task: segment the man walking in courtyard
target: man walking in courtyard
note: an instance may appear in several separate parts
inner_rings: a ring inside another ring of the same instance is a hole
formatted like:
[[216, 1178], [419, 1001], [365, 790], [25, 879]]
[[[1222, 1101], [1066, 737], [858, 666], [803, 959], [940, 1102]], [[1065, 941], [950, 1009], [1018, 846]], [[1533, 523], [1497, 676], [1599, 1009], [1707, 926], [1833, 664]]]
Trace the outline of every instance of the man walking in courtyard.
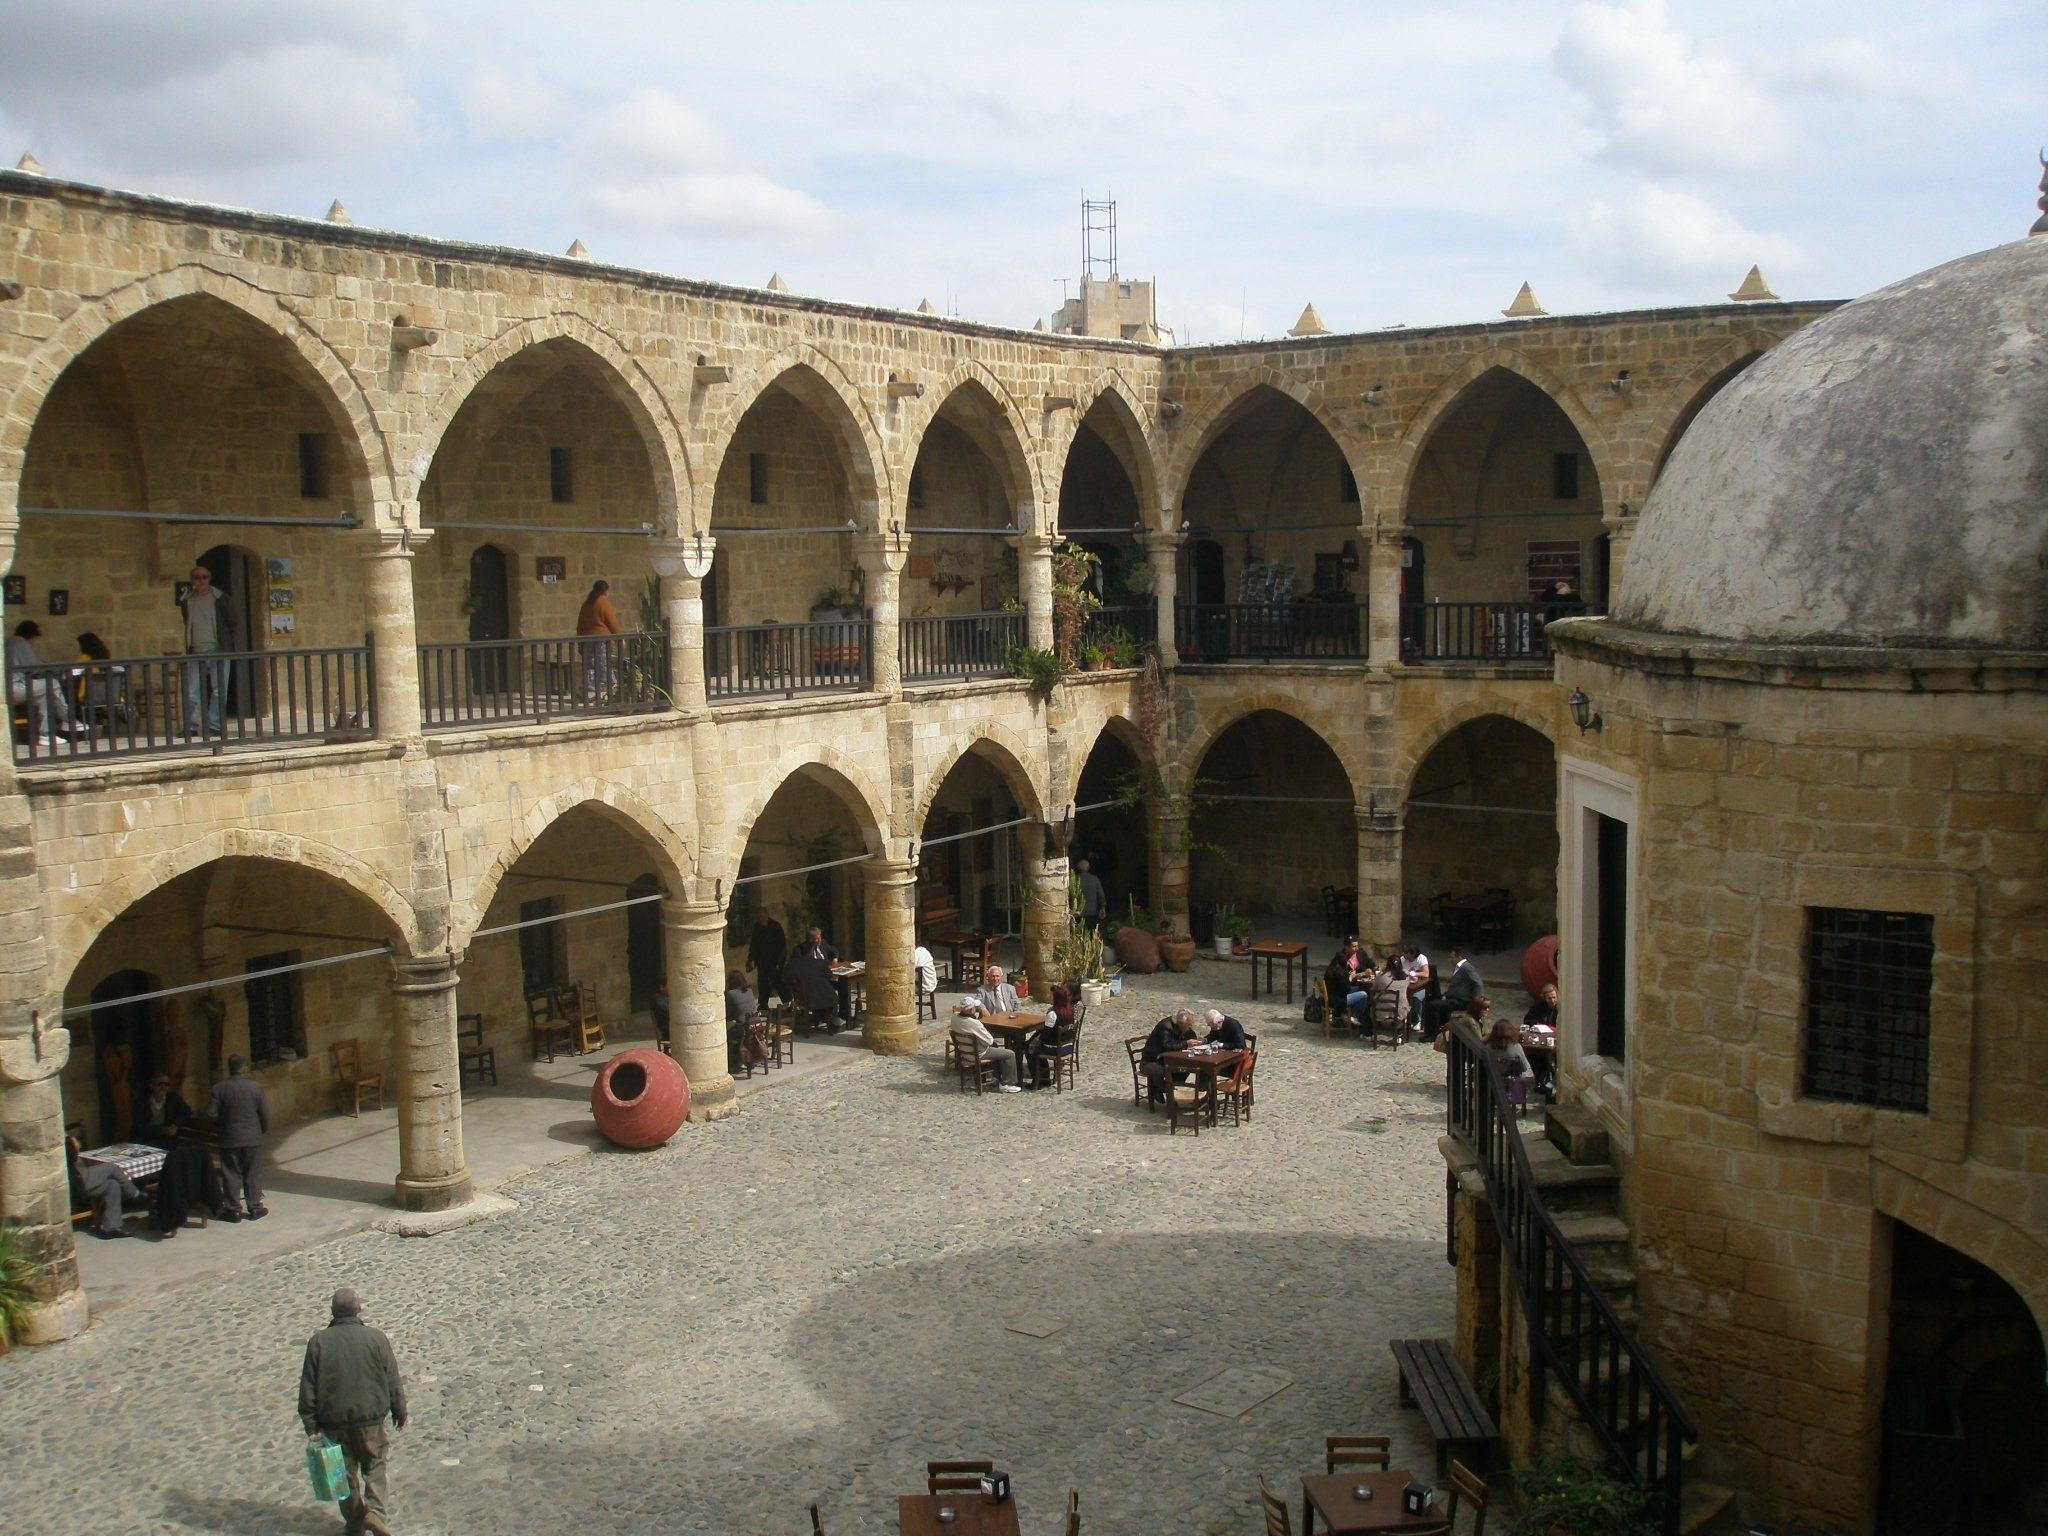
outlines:
[[362, 1322], [360, 1298], [346, 1286], [332, 1294], [330, 1324], [308, 1339], [299, 1386], [298, 1412], [308, 1437], [316, 1441], [324, 1436], [341, 1447], [348, 1470], [350, 1497], [341, 1505], [347, 1534], [391, 1536], [386, 1520], [386, 1475], [389, 1441], [385, 1420], [402, 1431], [409, 1420], [406, 1397], [392, 1345], [385, 1333]]
[[206, 1112], [218, 1131], [221, 1160], [226, 1175], [225, 1220], [243, 1220], [241, 1205], [246, 1205], [247, 1218], [254, 1221], [269, 1214], [263, 1200], [260, 1169], [263, 1142], [269, 1128], [267, 1098], [261, 1085], [246, 1076], [246, 1058], [238, 1052], [228, 1057], [228, 1077], [213, 1086]]

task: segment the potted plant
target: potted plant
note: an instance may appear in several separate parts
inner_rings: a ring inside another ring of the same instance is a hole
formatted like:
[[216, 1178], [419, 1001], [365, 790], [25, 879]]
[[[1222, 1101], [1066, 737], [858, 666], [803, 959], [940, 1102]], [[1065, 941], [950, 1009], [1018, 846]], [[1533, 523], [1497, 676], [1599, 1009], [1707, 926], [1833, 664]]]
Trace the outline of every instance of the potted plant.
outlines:
[[1108, 669], [1111, 664], [1110, 653], [1104, 645], [1092, 641], [1082, 644], [1080, 651], [1080, 663], [1082, 670], [1094, 672]]
[[846, 590], [835, 585], [824, 589], [813, 602], [809, 616], [812, 622], [844, 621], [858, 619], [860, 615], [852, 597]]
[[34, 1299], [33, 1267], [15, 1229], [0, 1227], [0, 1354], [6, 1353], [25, 1331], [31, 1306]]
[[1252, 932], [1252, 924], [1248, 915], [1240, 911], [1233, 910], [1228, 928], [1234, 954], [1242, 954], [1247, 951]]
[[1547, 1458], [1514, 1473], [1515, 1490], [1522, 1507], [1516, 1536], [1654, 1536], [1656, 1527], [1647, 1493], [1596, 1468], [1587, 1467], [1567, 1457]]
[[1234, 926], [1238, 919], [1237, 909], [1231, 904], [1225, 901], [1217, 906], [1214, 919], [1215, 925], [1213, 941], [1213, 951], [1218, 959], [1229, 959], [1233, 952]]
[[1155, 935], [1158, 951], [1165, 968], [1174, 972], [1184, 972], [1191, 966], [1197, 949], [1197, 944], [1192, 934], [1169, 932], [1163, 926]]

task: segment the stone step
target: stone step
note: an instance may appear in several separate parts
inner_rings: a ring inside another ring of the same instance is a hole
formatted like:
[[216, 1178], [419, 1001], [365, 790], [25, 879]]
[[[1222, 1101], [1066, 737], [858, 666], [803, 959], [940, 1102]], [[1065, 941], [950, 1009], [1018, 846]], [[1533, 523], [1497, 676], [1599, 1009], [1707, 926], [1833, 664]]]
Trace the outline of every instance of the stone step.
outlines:
[[1684, 1481], [1681, 1497], [1679, 1528], [1681, 1536], [1750, 1536], [1751, 1527], [1735, 1519], [1733, 1511], [1734, 1493], [1732, 1489], [1706, 1480], [1688, 1476]]
[[1610, 1162], [1611, 1146], [1610, 1138], [1593, 1113], [1577, 1105], [1553, 1104], [1545, 1107], [1544, 1133], [1548, 1140], [1562, 1151], [1570, 1162], [1577, 1164], [1602, 1164]]
[[1612, 1214], [1574, 1213], [1553, 1213], [1560, 1233], [1591, 1267], [1590, 1249], [1621, 1247], [1625, 1253], [1631, 1231], [1625, 1222]]
[[1524, 1141], [1535, 1186], [1553, 1214], [1580, 1213], [1613, 1213], [1620, 1181], [1619, 1171], [1610, 1163], [1574, 1163], [1563, 1151], [1547, 1139], [1531, 1137]]

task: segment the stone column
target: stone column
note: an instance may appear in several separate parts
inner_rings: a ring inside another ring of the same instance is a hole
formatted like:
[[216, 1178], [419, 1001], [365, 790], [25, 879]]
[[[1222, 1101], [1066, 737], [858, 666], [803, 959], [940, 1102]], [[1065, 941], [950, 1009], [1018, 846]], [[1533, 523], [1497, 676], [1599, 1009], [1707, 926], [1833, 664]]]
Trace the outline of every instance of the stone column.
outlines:
[[1026, 614], [1027, 644], [1033, 648], [1049, 650], [1054, 648], [1055, 639], [1053, 615], [1051, 553], [1054, 540], [1043, 534], [1022, 534], [1007, 541], [1018, 553], [1019, 587]]
[[1029, 823], [1018, 829], [1025, 867], [1025, 893], [1021, 945], [1034, 1001], [1050, 998], [1050, 987], [1058, 980], [1055, 950], [1069, 936], [1071, 925], [1066, 827]]
[[1402, 940], [1402, 818], [1398, 800], [1383, 791], [1377, 799], [1355, 809], [1357, 840], [1358, 936], [1369, 949], [1381, 952], [1392, 948]]
[[397, 1063], [396, 1074], [401, 1166], [394, 1190], [397, 1205], [409, 1211], [438, 1211], [464, 1205], [474, 1196], [473, 1181], [464, 1158], [457, 1027], [459, 977], [455, 957], [435, 955], [422, 958], [394, 957], [391, 987], [396, 1017]]
[[0, 1039], [0, 1216], [34, 1267], [31, 1283], [33, 1296], [20, 1343], [48, 1343], [75, 1336], [86, 1328], [90, 1311], [80, 1284], [73, 1241], [59, 1077], [69, 1056], [70, 1036], [45, 1010], [24, 1010], [18, 1032], [12, 1019]]
[[377, 736], [402, 741], [420, 736], [422, 727], [420, 682], [411, 562], [414, 553], [431, 535], [431, 530], [381, 526], [364, 530], [360, 537], [366, 622], [373, 650]]
[[1177, 660], [1177, 579], [1179, 554], [1183, 541], [1182, 535], [1146, 532], [1138, 538], [1152, 569], [1159, 657], [1162, 667], [1172, 668]]
[[1368, 653], [1370, 664], [1376, 667], [1392, 667], [1400, 662], [1400, 611], [1402, 538], [1398, 532], [1380, 531], [1367, 536], [1369, 566], [1367, 589], [1368, 613]]
[[1150, 859], [1154, 880], [1151, 909], [1156, 918], [1175, 933], [1188, 933], [1190, 924], [1189, 903], [1190, 861], [1188, 852], [1189, 832], [1186, 810], [1151, 803], [1146, 808]]
[[880, 1054], [905, 1054], [916, 1051], [919, 1041], [916, 983], [911, 960], [916, 941], [916, 862], [897, 853], [900, 844], [892, 839], [891, 852], [864, 863], [867, 970], [865, 978], [866, 1008], [862, 1042]]
[[703, 654], [704, 636], [703, 580], [710, 573], [716, 541], [706, 537], [690, 539], [657, 539], [650, 562], [660, 581], [660, 598], [667, 635], [670, 698], [677, 711], [695, 713], [706, 707], [706, 686]]
[[900, 576], [908, 555], [908, 537], [898, 534], [863, 534], [853, 538], [855, 558], [866, 573], [866, 607], [872, 622], [870, 667], [874, 691], [893, 696], [901, 691], [900, 643]]
[[668, 898], [660, 903], [671, 1008], [672, 1048], [691, 1085], [691, 1120], [704, 1121], [720, 1118], [738, 1108], [728, 1062], [724, 1004], [724, 915], [715, 901]]

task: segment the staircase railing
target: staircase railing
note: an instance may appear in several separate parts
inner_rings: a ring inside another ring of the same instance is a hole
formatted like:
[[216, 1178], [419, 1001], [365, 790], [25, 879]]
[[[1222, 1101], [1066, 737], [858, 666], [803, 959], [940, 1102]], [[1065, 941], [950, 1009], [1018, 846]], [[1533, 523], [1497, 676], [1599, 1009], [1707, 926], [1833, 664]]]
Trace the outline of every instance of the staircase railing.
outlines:
[[1449, 1131], [1473, 1153], [1491, 1202], [1505, 1257], [1526, 1317], [1531, 1343], [1531, 1413], [1542, 1417], [1547, 1373], [1554, 1373], [1613, 1463], [1632, 1483], [1658, 1496], [1664, 1536], [1679, 1533], [1684, 1444], [1698, 1434], [1678, 1400], [1561, 1230], [1539, 1194], [1505, 1078], [1476, 1035], [1464, 1021], [1452, 1022], [1449, 1046]]

